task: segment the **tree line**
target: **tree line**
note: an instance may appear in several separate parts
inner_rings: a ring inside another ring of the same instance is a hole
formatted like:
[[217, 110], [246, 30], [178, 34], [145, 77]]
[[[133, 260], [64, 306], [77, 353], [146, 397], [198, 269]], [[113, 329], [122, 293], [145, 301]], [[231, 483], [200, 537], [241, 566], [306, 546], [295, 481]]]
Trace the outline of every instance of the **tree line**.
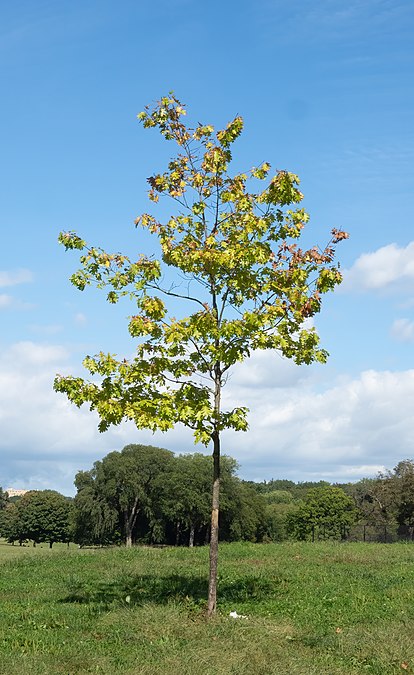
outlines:
[[[51, 548], [54, 542], [74, 542], [81, 546], [124, 544], [131, 547], [134, 543], [190, 546], [209, 544], [210, 528], [212, 458], [199, 453], [175, 455], [168, 450], [151, 446], [130, 444], [94, 463], [90, 471], [79, 471], [74, 479], [78, 494], [72, 499], [51, 490], [31, 491], [18, 498], [10, 498], [0, 487], [0, 535], [9, 541], [22, 543], [29, 540], [35, 544], [47, 542]], [[296, 483], [288, 480], [274, 480], [259, 482], [241, 480], [236, 474], [239, 465], [233, 458], [224, 455], [221, 468], [222, 506], [220, 517], [220, 540], [225, 541], [247, 540], [256, 542], [281, 541], [290, 538], [301, 540], [361, 538], [391, 541], [399, 537], [412, 540], [414, 536], [414, 463], [410, 460], [401, 461], [392, 471], [354, 483], [332, 485], [325, 481]]]

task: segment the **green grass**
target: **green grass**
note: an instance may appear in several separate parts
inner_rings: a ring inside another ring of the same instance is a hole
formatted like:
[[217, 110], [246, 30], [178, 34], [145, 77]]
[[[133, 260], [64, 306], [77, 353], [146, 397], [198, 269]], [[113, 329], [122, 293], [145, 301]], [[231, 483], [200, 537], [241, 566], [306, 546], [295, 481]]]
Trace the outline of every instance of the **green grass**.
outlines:
[[[66, 552], [68, 548], [67, 544], [54, 543], [51, 550], [48, 543], [39, 544], [34, 548], [32, 544], [27, 543], [21, 546], [17, 544], [13, 545], [9, 544], [5, 540], [0, 538], [0, 563], [23, 555], [37, 553], [35, 554], [47, 553]], [[72, 543], [68, 546], [70, 550], [77, 550], [78, 546]]]
[[[154, 549], [146, 548], [98, 550], [32, 549], [0, 545], [0, 673], [17, 674], [134, 673], [168, 675], [268, 674], [333, 675], [344, 673], [386, 675], [414, 671], [414, 545], [290, 543], [275, 545], [231, 544], [220, 547], [220, 607], [217, 617], [208, 623], [204, 618], [208, 561], [208, 549]], [[247, 619], [230, 619], [230, 610], [247, 615]]]

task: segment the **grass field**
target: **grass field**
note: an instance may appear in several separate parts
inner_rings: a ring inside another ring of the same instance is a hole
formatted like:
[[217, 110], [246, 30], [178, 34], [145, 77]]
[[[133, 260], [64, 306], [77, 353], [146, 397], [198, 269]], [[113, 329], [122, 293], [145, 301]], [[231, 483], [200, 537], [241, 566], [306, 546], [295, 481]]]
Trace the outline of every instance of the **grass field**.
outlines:
[[[220, 548], [220, 608], [217, 618], [207, 623], [204, 617], [208, 559], [208, 549], [154, 549], [146, 548], [98, 550], [23, 548], [0, 545], [0, 672], [10, 674], [140, 673], [145, 674], [271, 674], [332, 675], [344, 673], [386, 675], [414, 671], [414, 545], [289, 543], [276, 545], [228, 544]], [[234, 609], [247, 619], [231, 619], [228, 613]]]
[[[39, 544], [34, 548], [32, 544], [24, 544], [22, 547], [17, 544], [13, 545], [8, 544], [5, 540], [0, 538], [0, 563], [27, 554], [31, 555], [35, 554], [50, 553], [49, 543], [45, 543]], [[66, 552], [68, 548], [67, 544], [55, 543], [52, 548], [52, 553], [61, 552]], [[78, 546], [71, 543], [69, 546], [69, 550], [78, 550]]]

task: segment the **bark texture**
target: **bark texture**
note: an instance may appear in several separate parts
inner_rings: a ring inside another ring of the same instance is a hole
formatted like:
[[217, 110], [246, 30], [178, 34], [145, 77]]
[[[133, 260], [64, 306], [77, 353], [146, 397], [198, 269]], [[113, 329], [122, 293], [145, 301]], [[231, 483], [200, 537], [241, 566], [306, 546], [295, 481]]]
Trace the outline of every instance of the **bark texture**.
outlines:
[[210, 545], [210, 567], [209, 580], [208, 603], [207, 616], [210, 617], [215, 613], [217, 601], [217, 579], [218, 557], [219, 529], [219, 506], [220, 484], [220, 440], [218, 432], [213, 435], [213, 479], [212, 502], [211, 524]]

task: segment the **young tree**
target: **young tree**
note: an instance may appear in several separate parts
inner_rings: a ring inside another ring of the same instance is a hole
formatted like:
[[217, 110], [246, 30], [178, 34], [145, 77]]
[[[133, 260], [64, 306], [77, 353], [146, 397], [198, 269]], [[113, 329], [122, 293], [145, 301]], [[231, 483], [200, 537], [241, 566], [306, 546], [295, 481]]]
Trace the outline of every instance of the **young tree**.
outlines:
[[[258, 349], [277, 350], [298, 364], [327, 360], [327, 352], [318, 346], [318, 337], [308, 320], [320, 310], [322, 295], [340, 283], [341, 275], [334, 261], [334, 245], [348, 235], [335, 229], [327, 247], [303, 250], [296, 243], [309, 216], [299, 205], [303, 198], [296, 175], [282, 169], [269, 178], [270, 164], [264, 162], [259, 167], [233, 175], [229, 171], [233, 143], [243, 131], [243, 119], [238, 116], [217, 134], [211, 125], [186, 126], [182, 119], [187, 110], [171, 93], [152, 108], [147, 107], [138, 117], [146, 128], [156, 127], [166, 139], [178, 143], [178, 156], [170, 161], [166, 170], [149, 178], [149, 198], [155, 203], [164, 195], [176, 201], [178, 212], [165, 223], [146, 213], [136, 219], [136, 225], [147, 229], [157, 237], [161, 246], [161, 260], [141, 255], [132, 259], [118, 253], [112, 254], [88, 245], [74, 232], [61, 233], [60, 242], [68, 249], [82, 250], [81, 269], [70, 278], [80, 291], [92, 284], [108, 289], [107, 300], [115, 304], [121, 296], [128, 295], [138, 307], [129, 324], [129, 332], [137, 341], [136, 355], [130, 362], [102, 353], [84, 360], [86, 369], [101, 380], [89, 382], [79, 377], [57, 376], [54, 389], [65, 394], [78, 406], [85, 402], [98, 412], [101, 432], [125, 419], [133, 420], [138, 428], [166, 431], [179, 422], [193, 429], [196, 442], [213, 445], [213, 469], [208, 616], [215, 612], [217, 576], [221, 431], [225, 429], [247, 430], [247, 408], [241, 407], [225, 410], [222, 406], [222, 390], [231, 367]], [[177, 271], [173, 281], [169, 269]], [[177, 311], [177, 299], [182, 302]]]

